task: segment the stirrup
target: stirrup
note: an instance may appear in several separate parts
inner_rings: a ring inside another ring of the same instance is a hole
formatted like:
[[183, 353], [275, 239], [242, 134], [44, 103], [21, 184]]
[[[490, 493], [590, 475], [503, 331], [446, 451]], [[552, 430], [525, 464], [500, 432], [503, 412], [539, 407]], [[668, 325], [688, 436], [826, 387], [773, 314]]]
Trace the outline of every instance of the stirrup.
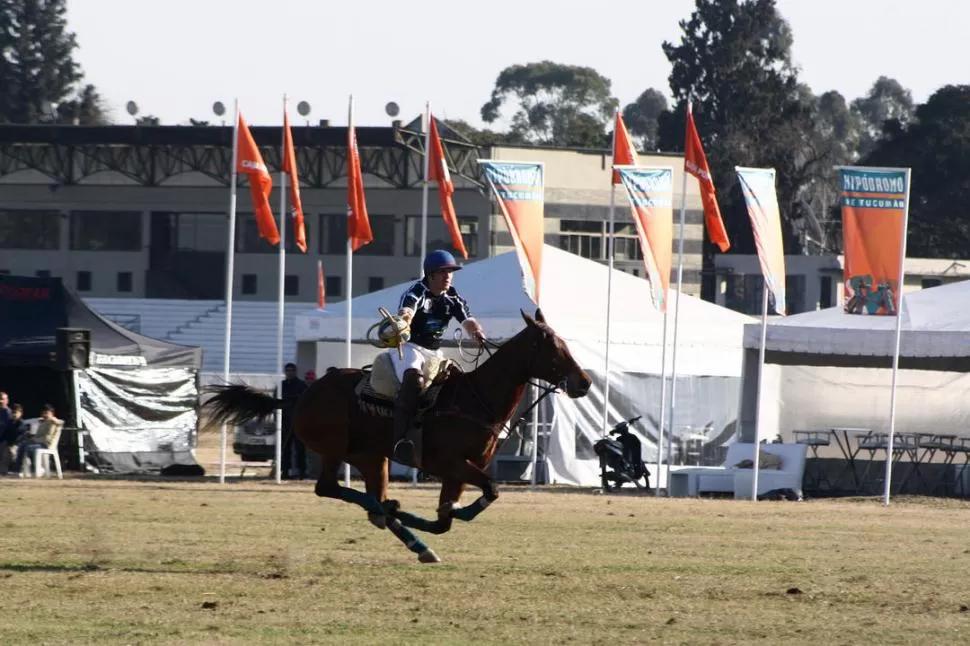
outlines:
[[410, 440], [405, 438], [398, 441], [394, 446], [392, 452], [394, 459], [406, 466], [413, 467], [414, 465], [414, 443]]

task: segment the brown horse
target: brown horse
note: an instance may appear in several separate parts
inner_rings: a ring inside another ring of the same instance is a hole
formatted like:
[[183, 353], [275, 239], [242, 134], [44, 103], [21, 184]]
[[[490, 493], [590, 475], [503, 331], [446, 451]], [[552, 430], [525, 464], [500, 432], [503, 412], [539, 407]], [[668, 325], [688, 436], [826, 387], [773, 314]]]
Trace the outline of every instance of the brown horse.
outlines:
[[[571, 398], [586, 396], [592, 380], [572, 357], [565, 343], [547, 325], [539, 309], [534, 319], [523, 312], [526, 327], [500, 347], [481, 366], [467, 373], [454, 370], [442, 383], [434, 406], [423, 414], [422, 470], [442, 480], [436, 520], [431, 521], [400, 510], [399, 502], [387, 499], [388, 459], [392, 453], [392, 425], [390, 417], [369, 414], [361, 409], [355, 389], [365, 374], [360, 369], [331, 369], [296, 400], [293, 415], [295, 432], [306, 446], [321, 456], [321, 471], [315, 487], [315, 494], [357, 504], [367, 510], [369, 521], [380, 529], [387, 528], [425, 563], [440, 562], [437, 556], [407, 528], [440, 534], [450, 530], [453, 519], [471, 521], [499, 496], [496, 485], [485, 471], [497, 449], [499, 433], [518, 407], [529, 379], [539, 379], [562, 388]], [[208, 389], [216, 394], [204, 405], [215, 422], [240, 424], [250, 419], [267, 416], [293, 402], [277, 399], [242, 385], [220, 385]], [[339, 484], [339, 470], [344, 461], [354, 466], [363, 476], [367, 494]], [[466, 508], [457, 504], [467, 484], [480, 488], [482, 495]]]

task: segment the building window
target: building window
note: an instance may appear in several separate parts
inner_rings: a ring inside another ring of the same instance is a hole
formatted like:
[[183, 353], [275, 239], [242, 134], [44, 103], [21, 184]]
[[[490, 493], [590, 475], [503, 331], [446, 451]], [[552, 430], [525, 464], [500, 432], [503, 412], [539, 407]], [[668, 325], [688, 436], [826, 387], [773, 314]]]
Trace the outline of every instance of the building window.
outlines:
[[603, 227], [604, 223], [600, 221], [574, 220], [560, 220], [559, 248], [589, 259], [599, 260], [605, 258], [605, 252]]
[[332, 297], [337, 298], [342, 297], [342, 277], [338, 276], [327, 276], [325, 279], [325, 291], [328, 298]]
[[132, 272], [117, 272], [117, 279], [116, 283], [117, 291], [121, 293], [133, 292], [133, 276]]
[[379, 276], [372, 276], [368, 278], [368, 292], [378, 291], [384, 288], [384, 278]]
[[[267, 240], [261, 237], [254, 213], [237, 213], [236, 251], [242, 253], [279, 253], [279, 246], [270, 244]], [[287, 252], [299, 252], [292, 227], [292, 218], [287, 218], [286, 240], [285, 244]], [[309, 226], [305, 224], [305, 228], [309, 236]], [[279, 225], [278, 218], [275, 222]]]
[[139, 251], [142, 247], [142, 220], [141, 213], [136, 211], [72, 211], [70, 221], [71, 249], [91, 251]]
[[921, 288], [925, 289], [942, 285], [943, 283], [942, 279], [938, 277], [928, 277], [921, 279]]
[[[446, 224], [440, 215], [429, 215], [427, 229], [427, 250], [442, 249], [457, 251], [453, 248], [450, 233]], [[477, 217], [458, 217], [458, 223], [463, 242], [470, 258], [478, 257], [478, 243], [479, 221]], [[405, 226], [405, 256], [420, 256], [421, 240], [421, 216], [407, 216]]]
[[[642, 250], [637, 232], [634, 224], [620, 224], [614, 223], [614, 256], [616, 260], [643, 260]], [[604, 257], [608, 257], [608, 244], [604, 238], [603, 246], [604, 252]], [[606, 224], [605, 233], [605, 237], [608, 238], [608, 224]]]
[[819, 307], [823, 309], [834, 307], [833, 278], [830, 276], [821, 276], [819, 279]]
[[786, 314], [791, 315], [800, 313], [805, 311], [805, 275], [801, 274], [795, 275], [786, 275]]
[[245, 295], [255, 295], [257, 292], [258, 283], [256, 274], [242, 274], [242, 293]]
[[284, 294], [287, 296], [299, 296], [299, 276], [295, 275], [286, 275], [284, 279]]
[[59, 211], [47, 210], [0, 210], [0, 249], [51, 250], [57, 250], [60, 246], [61, 215]]
[[48, 270], [39, 270], [35, 272], [36, 277], [43, 278], [50, 278], [52, 273]]
[[225, 213], [210, 212], [171, 213], [175, 220], [175, 249], [179, 251], [191, 251], [222, 252], [226, 250], [228, 230], [228, 219]]
[[92, 288], [92, 275], [90, 271], [78, 271], [76, 275], [76, 288], [78, 292], [89, 292]]
[[359, 255], [370, 256], [391, 256], [395, 255], [395, 241], [396, 217], [392, 215], [369, 215], [370, 223], [373, 236], [373, 241], [362, 247], [355, 253]]

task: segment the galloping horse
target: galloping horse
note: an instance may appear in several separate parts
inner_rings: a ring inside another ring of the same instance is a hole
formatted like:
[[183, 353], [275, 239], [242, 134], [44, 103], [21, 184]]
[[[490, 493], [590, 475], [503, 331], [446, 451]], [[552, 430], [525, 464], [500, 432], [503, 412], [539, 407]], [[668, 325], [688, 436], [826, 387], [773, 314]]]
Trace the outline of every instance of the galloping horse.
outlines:
[[[314, 490], [318, 496], [338, 499], [361, 506], [367, 511], [370, 522], [380, 529], [387, 528], [426, 564], [441, 561], [408, 527], [440, 535], [450, 530], [453, 519], [471, 521], [498, 497], [497, 487], [485, 471], [498, 447], [498, 435], [518, 407], [529, 379], [540, 379], [563, 389], [572, 398], [586, 396], [592, 382], [587, 374], [574, 360], [564, 342], [546, 323], [538, 308], [534, 319], [523, 312], [526, 327], [498, 348], [481, 366], [467, 373], [455, 370], [442, 383], [433, 407], [422, 417], [423, 437], [422, 470], [442, 479], [436, 520], [430, 521], [401, 510], [399, 502], [387, 499], [388, 459], [392, 453], [392, 423], [389, 418], [362, 411], [355, 389], [365, 373], [359, 369], [331, 369], [296, 400], [293, 416], [294, 431], [306, 446], [321, 456], [321, 470]], [[215, 395], [204, 405], [217, 423], [241, 424], [251, 419], [267, 417], [277, 409], [292, 405], [292, 401], [277, 399], [243, 385], [221, 385], [208, 388]], [[365, 480], [366, 494], [339, 484], [339, 468], [344, 461], [356, 467]], [[466, 485], [477, 486], [483, 494], [464, 509], [458, 503]]]

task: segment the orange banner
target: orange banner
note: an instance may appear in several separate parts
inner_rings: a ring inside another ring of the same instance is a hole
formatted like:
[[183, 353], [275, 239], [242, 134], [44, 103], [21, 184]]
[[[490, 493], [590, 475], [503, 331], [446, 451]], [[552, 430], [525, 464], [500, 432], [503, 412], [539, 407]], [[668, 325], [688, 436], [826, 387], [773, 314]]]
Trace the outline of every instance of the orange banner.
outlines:
[[909, 169], [854, 167], [840, 168], [840, 196], [843, 224], [844, 250], [844, 279], [845, 311], [850, 314], [894, 316], [898, 313], [902, 291], [900, 283], [903, 257], [903, 244], [906, 233], [906, 212], [910, 187]]
[[715, 189], [707, 160], [694, 121], [691, 108], [688, 104], [686, 132], [685, 155], [685, 171], [693, 175], [698, 179], [707, 230], [711, 241], [718, 245], [721, 251], [725, 252], [731, 247], [718, 206]]
[[317, 280], [318, 284], [317, 289], [317, 297], [318, 309], [325, 309], [325, 280], [322, 260], [318, 260], [318, 271]]
[[293, 140], [288, 114], [284, 111], [284, 131], [283, 172], [287, 174], [289, 182], [289, 190], [290, 206], [293, 219], [294, 240], [297, 246], [303, 253], [307, 252], [305, 224], [300, 193], [299, 177]]
[[238, 116], [237, 133], [237, 157], [236, 172], [248, 175], [255, 216], [260, 236], [267, 240], [270, 244], [277, 245], [280, 241], [279, 231], [269, 203], [269, 199], [272, 189], [272, 179], [247, 124], [240, 111]]
[[351, 244], [352, 251], [356, 251], [374, 240], [367, 211], [362, 175], [362, 170], [356, 136], [356, 129], [351, 123], [348, 127], [348, 146], [347, 159], [348, 181], [348, 238]]
[[433, 116], [430, 120], [429, 167], [429, 180], [437, 183], [440, 204], [442, 215], [450, 232], [453, 248], [457, 249], [466, 260], [468, 256], [460, 230], [452, 199], [454, 188], [447, 165], [442, 143]]
[[654, 307], [661, 311], [666, 311], [672, 263], [672, 236], [673, 230], [672, 191], [673, 181], [672, 168], [622, 167], [616, 168], [629, 197], [642, 252], [646, 272], [651, 288], [651, 295]]
[[[620, 166], [629, 165], [634, 166], [638, 164], [638, 157], [630, 136], [622, 117], [621, 112], [617, 111], [615, 117], [613, 144], [613, 166]], [[612, 183], [615, 185], [623, 183], [618, 171], [614, 170]]]
[[769, 305], [777, 314], [784, 315], [786, 307], [786, 275], [780, 212], [775, 186], [775, 169], [735, 167], [748, 210], [762, 271], [769, 294]]
[[544, 168], [543, 163], [478, 160], [487, 181], [497, 199], [514, 243], [523, 275], [523, 288], [533, 302], [539, 306], [542, 251], [544, 243]]

